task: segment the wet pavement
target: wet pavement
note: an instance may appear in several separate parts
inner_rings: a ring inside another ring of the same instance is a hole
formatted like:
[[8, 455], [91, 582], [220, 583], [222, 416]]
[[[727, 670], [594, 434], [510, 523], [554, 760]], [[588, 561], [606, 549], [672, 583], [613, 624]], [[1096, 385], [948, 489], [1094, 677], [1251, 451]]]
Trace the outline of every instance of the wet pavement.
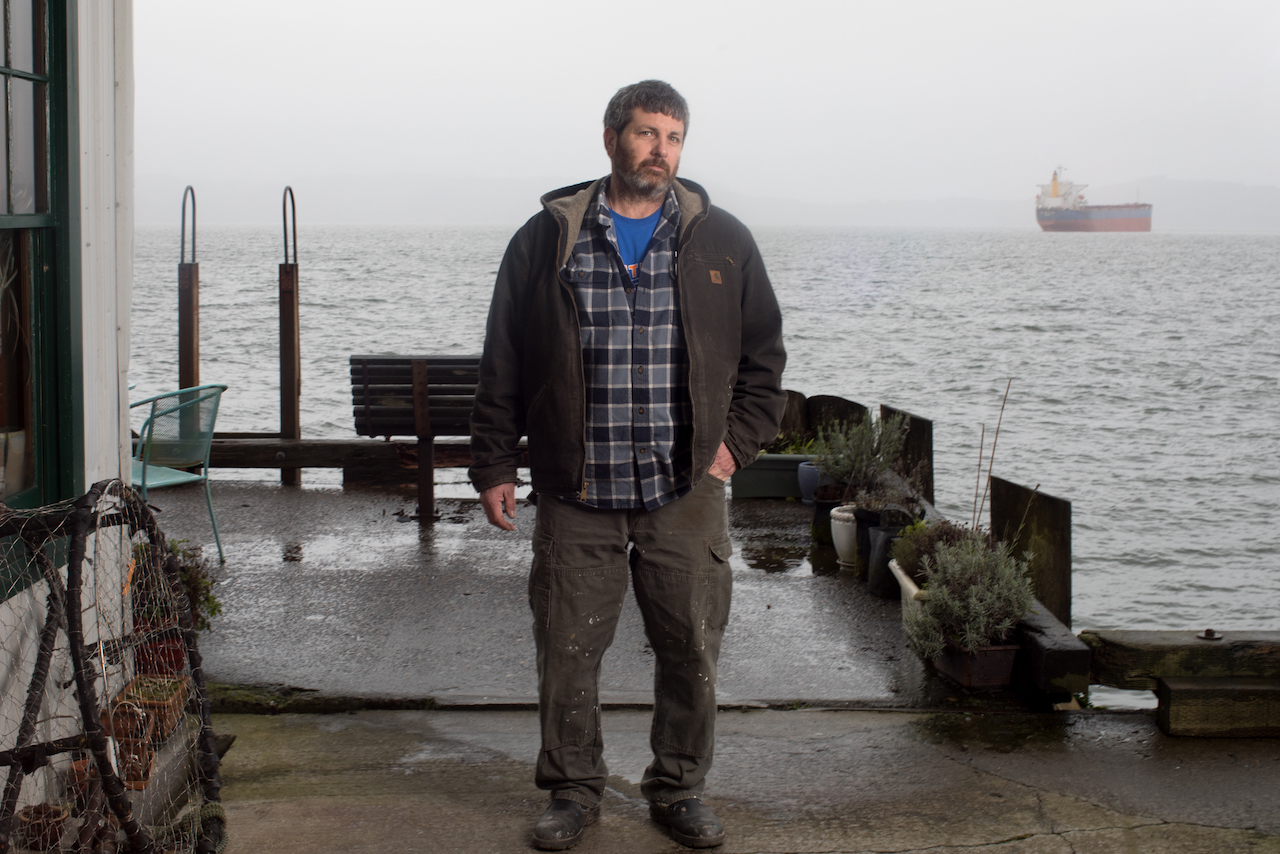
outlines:
[[[735, 599], [721, 664], [719, 715], [716, 759], [705, 797], [728, 825], [726, 852], [958, 852], [988, 849], [1006, 854], [1103, 854], [1133, 852], [1280, 854], [1280, 739], [1192, 739], [1163, 737], [1151, 712], [1027, 713], [1013, 697], [970, 697], [931, 674], [906, 648], [897, 601], [871, 598], [863, 584], [838, 573], [833, 554], [810, 553], [807, 509], [797, 503], [752, 500], [731, 503]], [[443, 499], [437, 525], [419, 529], [411, 494], [222, 482], [213, 487], [228, 562], [217, 571], [225, 613], [200, 641], [210, 679], [224, 684], [289, 686], [321, 699], [394, 698], [435, 702], [428, 711], [359, 711], [348, 714], [215, 715], [215, 729], [239, 736], [223, 767], [232, 852], [511, 852], [528, 850], [528, 833], [546, 801], [533, 784], [532, 764], [538, 750], [533, 653], [525, 588], [534, 510], [522, 505], [514, 535], [489, 528], [474, 500]], [[650, 823], [638, 784], [647, 761], [652, 660], [634, 602], [629, 600], [603, 671], [605, 755], [611, 770], [602, 819], [574, 851], [628, 853], [685, 851]], [[214, 550], [201, 492], [181, 488], [152, 495], [164, 531]]]
[[[526, 586], [535, 508], [522, 505], [514, 534], [491, 528], [475, 500], [441, 499], [439, 522], [423, 529], [409, 517], [417, 506], [412, 493], [221, 482], [213, 488], [226, 559], [217, 590], [225, 612], [200, 642], [211, 682], [284, 685], [334, 697], [431, 698], [438, 705], [532, 703], [537, 695]], [[877, 599], [836, 565], [834, 551], [810, 553], [810, 509], [797, 502], [756, 500], [731, 502], [734, 598], [720, 665], [719, 692], [721, 704], [793, 704], [916, 707], [943, 704], [951, 691], [932, 677], [904, 644], [898, 601]], [[606, 704], [646, 704], [651, 700], [652, 660], [638, 610], [629, 593], [616, 638], [602, 665], [602, 701]], [[152, 493], [165, 533], [205, 545], [205, 554], [215, 554], [202, 493], [193, 487]]]
[[[1003, 854], [1114, 854], [1119, 851], [1170, 854], [1278, 854], [1280, 847], [1280, 740], [1171, 739], [1160, 735], [1151, 714], [988, 714], [748, 709], [719, 715], [716, 763], [708, 779], [706, 801], [723, 818], [729, 834], [723, 852], [999, 852]], [[546, 802], [532, 784], [532, 760], [538, 748], [535, 712], [449, 710], [421, 712], [364, 712], [348, 715], [216, 716], [216, 728], [239, 736], [223, 767], [232, 854], [252, 852], [517, 852], [529, 850], [529, 832]], [[648, 712], [619, 710], [602, 715], [610, 774], [601, 817], [575, 852], [686, 852], [651, 823], [638, 784], [648, 759]]]

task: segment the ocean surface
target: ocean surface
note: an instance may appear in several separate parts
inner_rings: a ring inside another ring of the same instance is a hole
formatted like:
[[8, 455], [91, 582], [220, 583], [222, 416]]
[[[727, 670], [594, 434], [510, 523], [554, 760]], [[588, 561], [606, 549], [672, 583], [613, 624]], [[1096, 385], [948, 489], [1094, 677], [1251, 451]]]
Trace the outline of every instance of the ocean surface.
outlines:
[[[1007, 380], [1013, 379], [996, 452], [994, 474], [1073, 502], [1074, 628], [1280, 628], [1280, 300], [1280, 235], [1050, 234], [1028, 231], [765, 229], [755, 234], [782, 306], [789, 359], [783, 385], [807, 394], [837, 394], [870, 406], [886, 403], [934, 420], [936, 495], [941, 512], [964, 521], [972, 516], [981, 426], [990, 446]], [[347, 358], [352, 353], [479, 353], [491, 287], [512, 228], [316, 226], [300, 233], [304, 437], [353, 436]], [[279, 429], [277, 276], [284, 249], [279, 227], [205, 227], [200, 231], [202, 381], [229, 384], [218, 423], [221, 430], [270, 431]], [[131, 368], [135, 399], [176, 387], [176, 276], [178, 229], [142, 228], [137, 233]], [[307, 482], [336, 482], [337, 472], [308, 472]]]

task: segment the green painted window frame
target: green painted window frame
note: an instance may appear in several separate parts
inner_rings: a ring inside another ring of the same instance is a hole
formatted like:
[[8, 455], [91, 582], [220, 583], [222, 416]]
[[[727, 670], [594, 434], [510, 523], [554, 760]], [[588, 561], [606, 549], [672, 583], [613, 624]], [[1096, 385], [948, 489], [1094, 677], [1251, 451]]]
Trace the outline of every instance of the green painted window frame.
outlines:
[[[36, 151], [37, 169], [44, 169], [46, 212], [11, 214], [9, 199], [0, 200], [0, 229], [25, 229], [29, 239], [32, 367], [32, 451], [34, 458], [34, 486], [5, 500], [13, 508], [32, 508], [76, 496], [84, 492], [84, 456], [82, 342], [77, 203], [78, 164], [70, 155], [78, 149], [78, 129], [75, 117], [75, 45], [78, 39], [74, 3], [38, 0], [43, 12], [33, 16], [44, 28], [44, 75], [9, 67], [8, 39], [0, 63], [0, 92], [6, 95], [0, 130], [8, 135], [9, 79], [22, 79], [44, 84], [46, 94], [45, 127], [37, 130], [37, 139], [43, 136], [43, 152]], [[11, 0], [0, 0], [7, 30]], [[12, 149], [11, 140], [5, 143], [6, 156]], [[10, 170], [8, 155], [1, 168]]]

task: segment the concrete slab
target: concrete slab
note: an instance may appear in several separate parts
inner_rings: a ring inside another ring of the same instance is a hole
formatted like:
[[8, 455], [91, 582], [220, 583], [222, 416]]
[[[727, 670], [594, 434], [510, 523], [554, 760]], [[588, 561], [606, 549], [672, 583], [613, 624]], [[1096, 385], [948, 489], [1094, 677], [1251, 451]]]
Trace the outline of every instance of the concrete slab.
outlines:
[[[708, 782], [707, 802], [719, 812], [730, 831], [724, 852], [892, 852], [993, 850], [1031, 854], [1099, 852], [1280, 852], [1280, 740], [1239, 741], [1239, 751], [1204, 751], [1204, 742], [1165, 738], [1149, 714], [1049, 716], [807, 710], [721, 712], [716, 766]], [[223, 768], [233, 852], [366, 851], [498, 852], [527, 850], [529, 831], [546, 797], [533, 787], [531, 763], [537, 749], [536, 716], [531, 712], [433, 711], [429, 712], [364, 712], [348, 715], [217, 716], [214, 726], [239, 736]], [[637, 785], [648, 759], [648, 713], [634, 711], [606, 711], [603, 724], [611, 776], [602, 818], [576, 852], [683, 852], [650, 823]]]
[[[440, 499], [441, 520], [426, 529], [409, 519], [415, 508], [415, 496], [398, 492], [223, 482], [213, 485], [226, 559], [218, 590], [225, 612], [200, 642], [210, 681], [294, 686], [333, 696], [430, 697], [442, 704], [529, 703], [535, 699], [536, 683], [526, 588], [535, 507], [521, 506], [516, 533], [507, 534], [488, 526], [475, 500]], [[933, 679], [906, 647], [897, 603], [868, 596], [864, 585], [839, 573], [834, 554], [811, 550], [808, 528], [812, 511], [796, 501], [743, 500], [731, 503], [735, 598], [720, 669], [720, 701], [731, 704], [852, 704], [877, 707], [937, 706], [953, 690]], [[605, 704], [645, 704], [651, 700], [652, 658], [635, 603], [629, 595], [615, 642], [604, 660], [602, 690]], [[202, 494], [196, 487], [152, 493], [165, 533], [214, 548]]]

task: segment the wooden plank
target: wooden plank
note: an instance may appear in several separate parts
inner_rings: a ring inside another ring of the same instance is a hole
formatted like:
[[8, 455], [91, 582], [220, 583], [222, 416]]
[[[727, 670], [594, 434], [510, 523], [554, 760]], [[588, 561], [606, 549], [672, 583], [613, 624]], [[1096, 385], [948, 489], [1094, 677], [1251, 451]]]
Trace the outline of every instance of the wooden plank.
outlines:
[[1020, 647], [1015, 663], [1015, 679], [1020, 684], [1027, 684], [1046, 694], [1063, 695], [1086, 692], [1090, 683], [1091, 665], [1091, 648], [1080, 640], [1043, 605], [1038, 601], [1015, 629], [1014, 640]]
[[990, 482], [990, 528], [997, 536], [1010, 542], [1016, 555], [1029, 551], [1033, 554], [1030, 567], [1034, 594], [1058, 620], [1067, 626], [1071, 625], [1071, 503], [993, 476]]
[[[377, 384], [371, 383], [367, 391], [372, 400], [381, 397], [403, 397], [412, 395], [412, 383], [394, 384]], [[449, 397], [453, 396], [474, 398], [476, 390], [475, 384], [453, 384], [433, 383], [429, 391], [433, 396], [444, 397]], [[365, 390], [361, 385], [357, 385], [352, 388], [353, 401], [362, 403], [365, 396]]]
[[448, 365], [459, 364], [478, 365], [481, 357], [477, 354], [460, 354], [456, 355], [446, 354], [414, 355], [380, 354], [372, 355], [353, 355], [349, 357], [352, 364], [359, 362], [367, 363], [371, 366], [380, 365], [407, 365], [414, 361], [424, 361], [431, 365]]
[[1226, 631], [1222, 640], [1210, 641], [1198, 639], [1196, 631], [1136, 631], [1085, 631], [1078, 637], [1092, 649], [1092, 682], [1118, 688], [1148, 690], [1157, 690], [1157, 680], [1183, 677], [1252, 678], [1280, 679], [1280, 631]]
[[806, 397], [802, 393], [790, 390], [786, 390], [787, 400], [783, 416], [779, 428], [779, 438], [789, 441], [806, 437], [811, 432], [808, 420], [807, 403]]
[[[411, 379], [412, 371], [410, 364], [400, 365], [376, 365], [352, 364], [350, 372], [353, 382], [358, 381], [362, 382], [367, 369], [370, 380], [394, 384], [408, 383]], [[435, 366], [428, 364], [428, 372], [433, 382], [455, 382], [471, 384], [478, 382], [478, 366], [459, 365], [455, 366]]]
[[[355, 465], [385, 466], [417, 469], [416, 442], [390, 442], [373, 439], [305, 439], [301, 440], [255, 439], [231, 440], [214, 439], [211, 450], [210, 468], [279, 468], [284, 460], [300, 468], [344, 468]], [[434, 446], [435, 468], [468, 467], [472, 462], [469, 442], [436, 442]], [[521, 465], [528, 466], [527, 453]], [[283, 461], [278, 454], [285, 454]]]
[[1171, 736], [1225, 737], [1280, 737], [1280, 679], [1242, 678], [1172, 678], [1159, 680], [1156, 691], [1158, 699], [1157, 721], [1162, 731]]
[[881, 403], [880, 416], [883, 419], [899, 415], [905, 419], [907, 433], [901, 457], [898, 463], [902, 471], [909, 474], [918, 473], [919, 487], [924, 498], [931, 504], [935, 504], [934, 487], [933, 454], [933, 422], [905, 411]]
[[[389, 417], [396, 418], [406, 413], [413, 416], [416, 398], [409, 396], [403, 398], [370, 398], [368, 409], [372, 418], [376, 421], [380, 417]], [[425, 402], [433, 414], [438, 410], [449, 411], [455, 416], [469, 417], [474, 405], [474, 401], [465, 399], [462, 403], [456, 398], [444, 398], [438, 402], [436, 398], [426, 395]], [[353, 412], [364, 413], [366, 407], [363, 402], [353, 406]]]
[[860, 404], [840, 397], [828, 395], [815, 395], [808, 398], [806, 402], [807, 418], [810, 428], [816, 431], [820, 429], [828, 429], [839, 423], [860, 424], [869, 414], [869, 410]]
[[215, 439], [211, 445], [210, 468], [279, 468], [285, 460], [300, 468], [335, 468], [355, 464], [397, 465], [399, 458], [395, 443], [366, 439], [320, 440], [247, 439]]
[[[410, 436], [417, 437], [416, 424], [411, 410], [406, 409], [404, 416], [377, 418], [370, 422], [359, 416], [354, 418], [356, 435], [382, 437]], [[462, 437], [469, 436], [470, 430], [469, 412], [458, 417], [448, 414], [433, 417], [433, 425], [436, 436]]]

